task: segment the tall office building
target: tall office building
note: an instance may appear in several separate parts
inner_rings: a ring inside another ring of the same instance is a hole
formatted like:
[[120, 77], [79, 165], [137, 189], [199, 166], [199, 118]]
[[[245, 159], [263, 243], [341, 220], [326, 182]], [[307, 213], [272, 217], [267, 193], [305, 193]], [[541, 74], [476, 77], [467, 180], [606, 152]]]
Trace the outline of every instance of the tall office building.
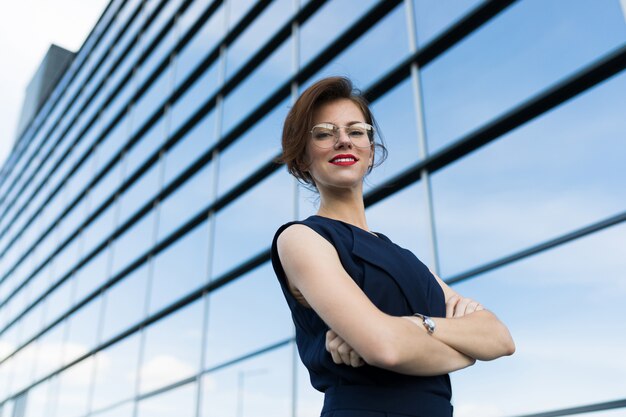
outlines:
[[572, 415], [583, 411], [600, 417], [624, 415], [626, 408], [626, 324], [622, 308], [626, 292], [626, 191], [626, 45], [623, 0], [482, 0], [112, 0], [84, 43], [45, 100], [30, 114], [0, 175], [0, 417], [218, 417], [318, 416], [323, 396], [312, 389], [294, 346], [291, 318], [269, 262], [269, 244], [278, 225], [316, 212], [317, 197], [297, 184], [273, 159], [279, 154], [282, 121], [299, 92], [325, 75], [348, 75], [368, 96], [390, 154], [365, 182], [368, 225], [411, 250], [459, 292], [484, 304], [508, 324], [518, 347], [515, 355], [451, 374], [456, 417]]

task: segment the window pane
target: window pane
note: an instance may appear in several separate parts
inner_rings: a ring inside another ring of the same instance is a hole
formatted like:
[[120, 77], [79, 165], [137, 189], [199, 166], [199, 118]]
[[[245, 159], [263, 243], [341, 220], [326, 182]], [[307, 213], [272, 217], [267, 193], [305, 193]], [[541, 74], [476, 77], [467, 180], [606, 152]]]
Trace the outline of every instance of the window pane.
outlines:
[[284, 417], [291, 416], [291, 407], [292, 385], [291, 381], [292, 367], [291, 345], [282, 347], [222, 369], [207, 374], [203, 380], [203, 403], [202, 417]]
[[[401, 6], [397, 7], [359, 38], [343, 52], [338, 55], [318, 73], [314, 79], [309, 80], [310, 83], [327, 76], [345, 75], [351, 78], [355, 83], [364, 88], [378, 79], [397, 65], [409, 55], [408, 33], [407, 35], [405, 8]], [[338, 15], [331, 17], [326, 16], [331, 20], [342, 20], [342, 26], [347, 15]], [[352, 7], [349, 2], [337, 2], [345, 6]], [[336, 37], [337, 29], [329, 30]], [[303, 36], [307, 27], [308, 21], [303, 28]], [[350, 17], [355, 14], [354, 7], [350, 13]], [[304, 44], [301, 49], [306, 50]], [[329, 5], [335, 2], [328, 2]]]
[[186, 385], [146, 399], [138, 403], [138, 416], [141, 417], [195, 417], [197, 391], [195, 382]]
[[[374, 167], [372, 171], [365, 179], [364, 188], [365, 194], [372, 188], [380, 185], [394, 176], [399, 174], [415, 163], [420, 159], [415, 109], [412, 91], [411, 79], [409, 78], [390, 91], [374, 103], [371, 108], [380, 130], [378, 137], [382, 136], [388, 152], [388, 158], [380, 165]], [[380, 153], [377, 150], [375, 164], [382, 160]]]
[[133, 397], [135, 392], [137, 370], [139, 355], [139, 335], [135, 334], [107, 348], [96, 355], [96, 375], [94, 384], [93, 403], [92, 409], [97, 410], [105, 407], [117, 402]]
[[72, 315], [69, 319], [69, 335], [65, 345], [64, 356], [64, 363], [66, 364], [76, 359], [91, 350], [96, 345], [97, 339], [97, 335], [102, 307], [102, 297], [100, 296], [93, 300]]
[[220, 170], [218, 190], [220, 195], [226, 194], [231, 188], [239, 183], [278, 154], [280, 149], [282, 125], [288, 111], [288, 102], [283, 102], [220, 154]]
[[113, 264], [112, 275], [116, 275], [120, 272], [132, 262], [144, 255], [153, 244], [154, 240], [156, 217], [154, 208], [147, 214], [143, 216], [140, 220], [135, 223], [114, 241], [113, 254]]
[[422, 47], [474, 8], [480, 5], [485, 0], [456, 0], [452, 2], [444, 2], [436, 0], [414, 0], [414, 9], [418, 43]]
[[144, 318], [146, 306], [145, 305], [148, 277], [148, 264], [146, 263], [137, 269], [107, 290], [106, 295], [106, 303], [104, 321], [102, 335], [102, 341], [106, 341], [135, 324]]
[[146, 329], [144, 354], [140, 374], [140, 391], [144, 393], [191, 376], [198, 372], [200, 361], [202, 322], [204, 311], [203, 300], [201, 299], [168, 316], [153, 324]]
[[[507, 324], [516, 343], [516, 352], [514, 356], [490, 362], [481, 362], [466, 370], [452, 374], [456, 412], [463, 415], [520, 415], [614, 400], [624, 398], [626, 363], [622, 355], [626, 346], [626, 322], [614, 309], [626, 295], [626, 287], [623, 277], [626, 264], [620, 244], [626, 232], [626, 226], [620, 225], [485, 274], [453, 287], [465, 296], [475, 299], [493, 311]], [[584, 313], [573, 320], [568, 312], [574, 306], [580, 307]], [[511, 401], [511, 392], [523, 392], [525, 401]], [[593, 337], [581, 337], [581, 331], [593, 330]], [[482, 381], [479, 388], [475, 381]]]
[[92, 356], [82, 361], [63, 372], [60, 376], [59, 394], [56, 415], [66, 417], [78, 417], [83, 415], [87, 412], [89, 392], [93, 377], [94, 361]]
[[[215, 113], [211, 112], [195, 125], [193, 129], [182, 138], [173, 148], [169, 149], [166, 155], [165, 165], [164, 184], [166, 185], [176, 178], [211, 147], [215, 142]], [[210, 187], [208, 183], [204, 185], [208, 190]]]
[[150, 306], [150, 314], [154, 313], [199, 287], [207, 281], [208, 261], [208, 245], [209, 239], [208, 222], [204, 222], [155, 257], [151, 287]]
[[443, 273], [448, 275], [509, 254], [545, 240], [556, 237], [623, 211], [626, 204], [626, 194], [614, 192], [623, 186], [623, 157], [626, 153], [626, 143], [623, 139], [626, 121], [622, 116], [623, 91], [626, 91], [626, 74], [622, 74], [543, 116], [527, 124], [433, 175], [433, 193]]
[[290, 313], [279, 285], [268, 263], [261, 267], [214, 292], [209, 295], [209, 317], [206, 366], [213, 367], [285, 339], [292, 336], [293, 326]]
[[624, 18], [617, 1], [595, 2], [588, 1], [552, 2], [523, 1], [513, 4], [484, 27], [478, 30], [445, 54], [425, 67], [423, 73], [423, 90], [426, 107], [426, 123], [431, 150], [439, 149], [511, 108], [588, 64], [614, 48], [623, 44], [626, 34], [624, 28]]
[[213, 175], [214, 168], [212, 164], [208, 164], [190, 178], [171, 194], [161, 203], [159, 215], [159, 225], [158, 229], [157, 240], [160, 241], [172, 233], [179, 227], [184, 224], [208, 206], [210, 200], [209, 198], [213, 184]]
[[[217, 277], [237, 264], [268, 248], [274, 233], [285, 220], [291, 218], [292, 210], [292, 204], [293, 182], [286, 172], [281, 170], [275, 173], [222, 210], [217, 214], [216, 225], [216, 241], [221, 243], [214, 248], [213, 277]], [[278, 206], [275, 202], [281, 202]], [[263, 219], [262, 223], [257, 219]]]

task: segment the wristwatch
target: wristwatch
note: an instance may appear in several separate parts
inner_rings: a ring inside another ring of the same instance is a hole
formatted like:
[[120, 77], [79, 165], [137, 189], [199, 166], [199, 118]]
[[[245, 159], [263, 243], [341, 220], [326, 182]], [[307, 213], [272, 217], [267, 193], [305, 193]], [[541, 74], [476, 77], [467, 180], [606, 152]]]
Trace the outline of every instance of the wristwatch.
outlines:
[[422, 318], [423, 324], [429, 334], [431, 334], [435, 331], [436, 327], [436, 325], [434, 321], [428, 316], [418, 313], [416, 313], [413, 315]]

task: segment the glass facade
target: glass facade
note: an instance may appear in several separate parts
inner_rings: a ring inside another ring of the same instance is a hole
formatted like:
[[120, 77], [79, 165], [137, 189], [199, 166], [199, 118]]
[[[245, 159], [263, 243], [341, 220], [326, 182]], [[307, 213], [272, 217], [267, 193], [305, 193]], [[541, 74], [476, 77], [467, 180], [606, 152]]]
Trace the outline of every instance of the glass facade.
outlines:
[[624, 3], [617, 0], [490, 1], [352, 0], [112, 0], [46, 103], [19, 139], [0, 176], [0, 417], [318, 416], [323, 396], [312, 389], [295, 350], [291, 318], [269, 263], [269, 243], [279, 224], [315, 213], [318, 200], [272, 161], [279, 151], [282, 121], [299, 92], [322, 76], [349, 75], [371, 102], [390, 157], [366, 179], [366, 205], [370, 226], [410, 249], [463, 295], [479, 300], [507, 323], [517, 343], [516, 355], [452, 374], [455, 416], [623, 415], [626, 405], [626, 325], [620, 306], [626, 292], [624, 247], [626, 243], [626, 140], [626, 29]]

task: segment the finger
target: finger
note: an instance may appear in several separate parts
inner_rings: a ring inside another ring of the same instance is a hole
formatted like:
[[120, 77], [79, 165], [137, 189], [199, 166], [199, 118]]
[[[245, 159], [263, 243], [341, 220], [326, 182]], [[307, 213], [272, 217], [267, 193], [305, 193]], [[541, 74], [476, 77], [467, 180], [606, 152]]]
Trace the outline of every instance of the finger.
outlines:
[[450, 297], [446, 303], [446, 318], [449, 318], [454, 316], [455, 308], [461, 297], [457, 295], [452, 295], [454, 296]]
[[337, 350], [343, 364], [350, 365], [351, 363], [351, 357], [350, 353], [352, 349], [348, 344], [344, 342], [339, 346]]
[[358, 367], [363, 366], [364, 362], [360, 356], [353, 350], [351, 350], [350, 355], [350, 365], [353, 367]]
[[462, 317], [466, 314], [466, 309], [468, 304], [473, 301], [474, 300], [472, 300], [468, 298], [462, 298], [458, 303], [456, 306], [455, 310], [454, 315], [455, 318]]
[[485, 310], [484, 306], [483, 306], [480, 304], [479, 304], [476, 310], [477, 311]]
[[343, 341], [338, 337], [336, 337], [327, 343], [327, 351], [331, 354], [334, 363], [339, 364], [343, 363], [340, 355], [338, 351], [339, 346]]
[[337, 334], [332, 330], [328, 330], [326, 333], [326, 342], [325, 344], [326, 350], [330, 352], [330, 348], [329, 345], [331, 341], [337, 338]]
[[480, 304], [479, 303], [475, 301], [472, 301], [467, 305], [465, 315], [475, 312]]

